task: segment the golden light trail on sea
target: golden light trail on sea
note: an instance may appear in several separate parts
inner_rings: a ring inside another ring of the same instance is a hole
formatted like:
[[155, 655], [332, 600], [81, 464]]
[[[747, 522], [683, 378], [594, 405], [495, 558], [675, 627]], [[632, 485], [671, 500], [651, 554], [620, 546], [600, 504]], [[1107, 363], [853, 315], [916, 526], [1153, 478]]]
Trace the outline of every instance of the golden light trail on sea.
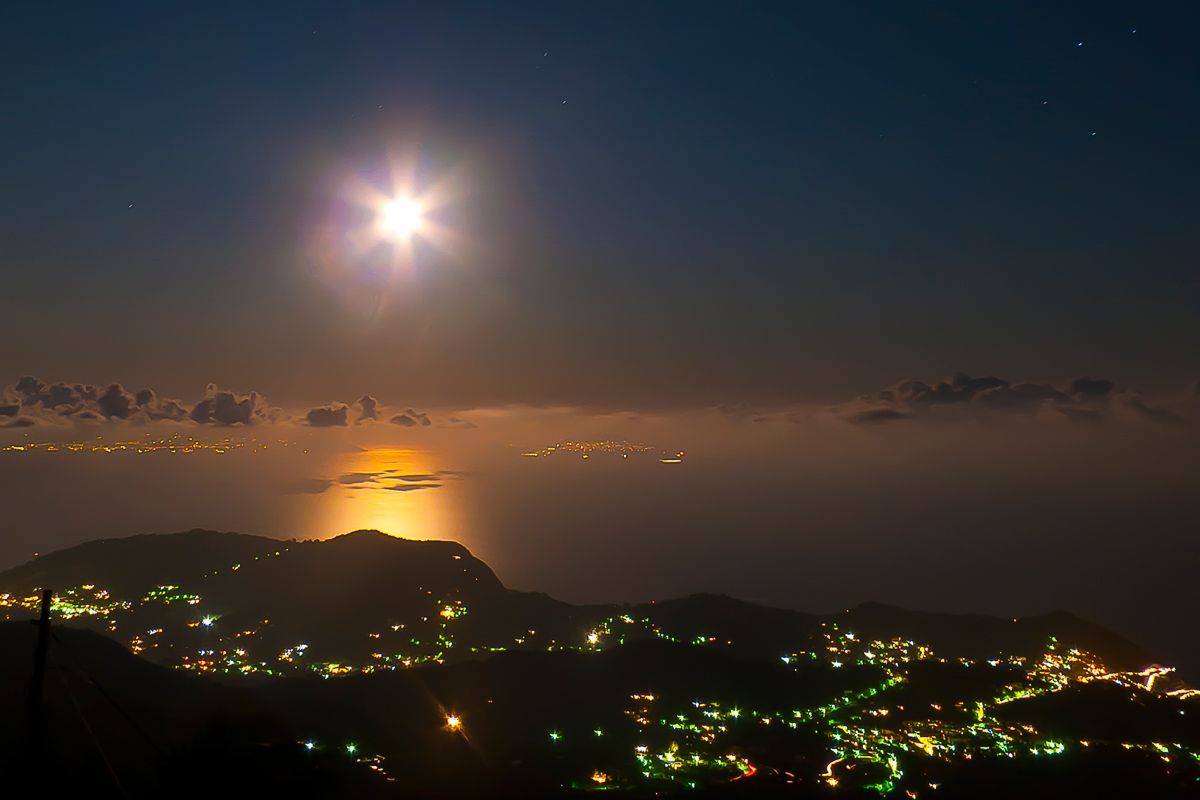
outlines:
[[341, 454], [329, 467], [328, 474], [333, 483], [328, 490], [314, 497], [315, 508], [312, 513], [315, 529], [340, 533], [360, 529], [374, 529], [405, 538], [427, 538], [452, 539], [461, 533], [453, 503], [453, 480], [438, 471], [442, 469], [430, 452], [415, 449], [379, 447]]

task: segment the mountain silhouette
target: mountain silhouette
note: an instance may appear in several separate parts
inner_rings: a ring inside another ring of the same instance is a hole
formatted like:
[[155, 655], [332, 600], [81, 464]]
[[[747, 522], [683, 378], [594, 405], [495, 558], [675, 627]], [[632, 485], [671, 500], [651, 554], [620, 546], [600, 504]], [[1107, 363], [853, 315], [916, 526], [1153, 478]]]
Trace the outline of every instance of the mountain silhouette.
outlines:
[[[926, 613], [870, 602], [837, 614], [805, 614], [707, 593], [654, 603], [578, 606], [506, 588], [489, 567], [456, 542], [399, 540], [376, 531], [359, 531], [323, 541], [288, 542], [230, 533], [194, 532], [89, 542], [0, 573], [0, 595], [10, 622], [0, 622], [0, 760], [18, 783], [29, 777], [43, 793], [129, 796], [458, 797], [565, 797], [607, 790], [624, 796], [777, 797], [933, 797], [1194, 796], [1200, 773], [1200, 698], [1124, 638], [1062, 611], [1010, 621], [979, 615]], [[56, 589], [48, 670], [38, 727], [25, 710], [37, 630], [30, 624], [42, 586]]]
[[[461, 658], [483, 649], [535, 649], [580, 645], [602, 621], [624, 615], [639, 621], [647, 619], [674, 641], [704, 641], [744, 656], [772, 658], [820, 634], [823, 624], [858, 630], [873, 639], [903, 636], [972, 658], [1038, 654], [1050, 635], [1102, 656], [1113, 667], [1136, 670], [1153, 660], [1125, 638], [1062, 611], [1010, 621], [985, 616], [918, 612], [867, 602], [842, 614], [818, 615], [765, 607], [719, 595], [704, 594], [653, 603], [574, 606], [542, 594], [509, 590], [486, 564], [455, 542], [401, 539], [376, 531], [361, 530], [324, 540], [290, 542], [233, 533], [195, 530], [184, 533], [94, 541], [44, 556], [0, 574], [0, 592], [29, 595], [42, 587], [104, 586], [113, 597], [136, 601], [162, 585], [177, 585], [200, 596], [199, 606], [179, 608], [176, 620], [206, 612], [219, 616], [222, 631], [260, 629], [256, 639], [262, 646], [281, 649], [304, 643], [309, 657], [343, 664], [359, 664], [391, 639], [434, 640], [447, 603], [466, 608], [454, 622], [454, 647], [440, 649], [443, 661]], [[158, 608], [144, 607], [128, 613], [129, 623], [118, 626], [117, 638], [124, 641], [127, 631], [160, 627], [172, 620]], [[643, 626], [629, 626], [625, 639], [655, 636]], [[179, 655], [179, 648], [157, 648], [158, 656]]]

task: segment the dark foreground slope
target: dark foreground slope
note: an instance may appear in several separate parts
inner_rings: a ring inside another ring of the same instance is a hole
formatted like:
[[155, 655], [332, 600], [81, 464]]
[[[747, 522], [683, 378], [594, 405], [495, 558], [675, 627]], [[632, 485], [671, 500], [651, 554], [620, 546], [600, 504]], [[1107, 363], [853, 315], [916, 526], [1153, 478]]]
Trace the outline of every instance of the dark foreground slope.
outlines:
[[[1195, 704], [1147, 695], [1132, 704], [1127, 691], [1013, 702], [1005, 711], [1005, 726], [1047, 725], [1041, 737], [1090, 736], [1093, 744], [1053, 756], [978, 754], [971, 761], [903, 750], [898, 779], [884, 761], [832, 762], [830, 732], [851, 727], [891, 690], [899, 706], [934, 696], [987, 697], [1015, 677], [999, 668], [976, 675], [915, 674], [901, 687], [888, 688], [888, 671], [877, 667], [789, 666], [741, 659], [666, 642], [644, 642], [599, 653], [508, 653], [480, 661], [340, 679], [290, 678], [251, 687], [236, 687], [152, 665], [93, 633], [62, 630], [52, 645], [40, 749], [29, 750], [24, 709], [35, 631], [31, 625], [5, 623], [0, 625], [0, 749], [10, 787], [35, 778], [44, 796], [173, 797], [560, 797], [606, 788], [634, 798], [683, 792], [688, 796], [829, 797], [925, 796], [937, 782], [937, 797], [1195, 796], [1200, 769], [1179, 750], [1165, 766], [1153, 742], [1200, 748], [1200, 730], [1186, 714]], [[948, 718], [942, 722], [949, 737], [961, 726]], [[806, 709], [828, 709], [819, 719], [804, 715]]]
[[37, 629], [19, 621], [0, 623], [0, 763], [5, 796], [125, 798], [129, 797], [272, 797], [284, 793], [298, 797], [373, 796], [379, 784], [354, 764], [309, 758], [298, 748], [286, 721], [245, 688], [231, 687], [149, 663], [117, 643], [93, 633], [62, 628], [53, 633], [39, 714], [30, 713], [29, 699]]
[[[560, 797], [603, 791], [625, 796], [876, 797], [1193, 797], [1200, 788], [1200, 698], [1118, 636], [1064, 613], [1014, 620], [918, 613], [871, 604], [830, 616], [799, 614], [708, 594], [646, 605], [579, 607], [505, 588], [488, 567], [454, 542], [409, 542], [366, 531], [322, 542], [283, 543], [235, 534], [193, 533], [96, 543], [49, 556], [0, 575], [9, 623], [0, 623], [0, 749], [10, 787], [36, 776], [52, 797], [85, 790], [91, 797]], [[41, 736], [31, 736], [25, 704], [36, 630], [28, 624], [39, 585], [59, 588]]]

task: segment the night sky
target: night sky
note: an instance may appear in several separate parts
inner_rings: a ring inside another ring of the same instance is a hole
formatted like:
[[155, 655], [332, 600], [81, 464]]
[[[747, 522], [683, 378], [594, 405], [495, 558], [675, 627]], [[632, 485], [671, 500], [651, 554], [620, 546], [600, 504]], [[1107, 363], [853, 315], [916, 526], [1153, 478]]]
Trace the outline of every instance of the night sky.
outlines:
[[[0, 568], [87, 538], [207, 527], [284, 537], [331, 536], [359, 527], [463, 541], [512, 585], [579, 601], [634, 600], [713, 590], [814, 611], [875, 599], [920, 608], [1016, 615], [1064, 607], [1111, 626], [1200, 673], [1200, 652], [1180, 631], [1194, 629], [1200, 474], [1200, 227], [1200, 6], [1194, 3], [897, 3], [432, 5], [280, 3], [9, 5], [0, 23], [0, 496], [9, 533], [0, 539]], [[8, 445], [178, 436], [291, 441], [306, 456], [80, 454], [2, 449]], [[676, 464], [522, 459], [521, 453], [569, 439], [643, 442], [687, 457]], [[421, 229], [403, 241], [372, 239], [384, 200], [428, 198]], [[362, 471], [437, 475], [420, 491], [353, 484]]]
[[[1047, 381], [1096, 373], [1149, 392], [1181, 392], [1198, 377], [1194, 222], [1200, 203], [1197, 12], [1191, 3], [793, 3], [737, 11], [725, 4], [510, 7], [292, 4], [8, 8], [3, 27], [3, 315], [0, 360], [14, 376], [152, 385], [171, 394], [199, 394], [209, 381], [263, 391], [276, 400], [323, 402], [359, 390], [436, 404], [547, 403], [628, 407], [837, 401], [911, 377], [935, 378], [956, 369]], [[311, 239], [344, 176], [378, 177], [381, 162], [395, 154], [418, 159], [424, 179], [456, 174], [462, 189], [442, 218], [473, 245], [468, 254], [425, 253], [381, 309], [357, 301], [372, 283], [352, 270], [324, 283]]]

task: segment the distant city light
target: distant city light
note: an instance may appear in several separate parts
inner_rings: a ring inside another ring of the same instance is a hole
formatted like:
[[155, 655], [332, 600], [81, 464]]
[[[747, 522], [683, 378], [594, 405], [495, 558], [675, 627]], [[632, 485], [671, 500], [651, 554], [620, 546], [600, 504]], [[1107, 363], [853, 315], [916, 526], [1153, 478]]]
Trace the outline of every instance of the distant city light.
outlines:
[[619, 456], [626, 460], [631, 456], [645, 456], [656, 458], [660, 463], [669, 464], [682, 463], [686, 452], [681, 450], [665, 451], [655, 446], [638, 442], [605, 440], [589, 441], [564, 440], [537, 450], [522, 452], [521, 456], [529, 458], [544, 458], [563, 453], [577, 455], [584, 459], [588, 459], [593, 456]]

